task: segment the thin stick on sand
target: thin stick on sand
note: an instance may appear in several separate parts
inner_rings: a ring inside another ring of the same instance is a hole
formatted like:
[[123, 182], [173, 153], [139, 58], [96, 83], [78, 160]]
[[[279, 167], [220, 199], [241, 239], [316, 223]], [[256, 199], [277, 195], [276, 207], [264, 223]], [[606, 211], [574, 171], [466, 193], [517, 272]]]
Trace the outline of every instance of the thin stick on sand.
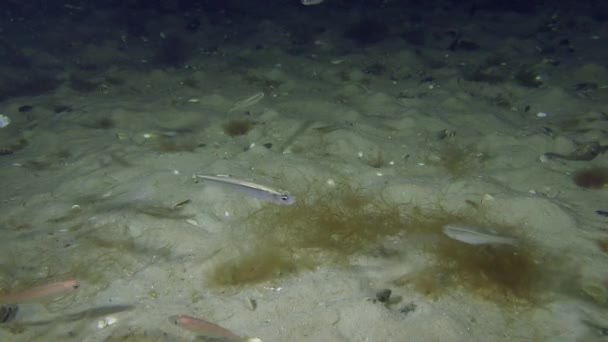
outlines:
[[79, 281], [72, 279], [64, 281], [56, 282], [43, 285], [20, 291], [0, 295], [0, 303], [5, 304], [16, 304], [39, 301], [40, 300], [47, 299], [52, 296], [58, 296], [70, 291], [77, 289], [79, 286]]

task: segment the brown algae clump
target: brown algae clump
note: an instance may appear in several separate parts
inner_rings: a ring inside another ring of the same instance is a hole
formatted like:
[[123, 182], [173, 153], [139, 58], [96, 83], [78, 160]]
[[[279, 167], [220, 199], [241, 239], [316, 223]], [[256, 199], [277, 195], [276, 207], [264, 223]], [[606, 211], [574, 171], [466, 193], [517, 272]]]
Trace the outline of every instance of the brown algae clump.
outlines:
[[608, 186], [608, 168], [604, 167], [595, 167], [587, 169], [579, 170], [574, 173], [573, 179], [576, 185], [584, 188], [601, 189]]
[[381, 238], [396, 234], [402, 229], [403, 219], [398, 206], [389, 204], [377, 196], [368, 194], [344, 184], [330, 189], [322, 189], [320, 185], [311, 187], [313, 194], [305, 198], [301, 198], [291, 207], [266, 206], [245, 219], [244, 225], [253, 236], [246, 239], [249, 250], [231, 260], [218, 264], [212, 272], [212, 283], [219, 285], [242, 285], [274, 279], [278, 276], [287, 274], [328, 262], [347, 261], [349, 256], [362, 252], [377, 244]]
[[[404, 259], [404, 266], [412, 255], [425, 256], [418, 272], [411, 272], [394, 281], [396, 285], [410, 288], [426, 296], [434, 298], [451, 291], [461, 290], [483, 299], [501, 303], [519, 304], [523, 303], [534, 304], [549, 290], [552, 268], [545, 261], [554, 260], [541, 253], [539, 249], [520, 238], [515, 246], [486, 244], [474, 245], [451, 239], [443, 233], [442, 228], [445, 224], [457, 223], [480, 227], [490, 227], [501, 236], [501, 232], [516, 233], [523, 229], [491, 222], [482, 209], [472, 209], [457, 213], [452, 213], [441, 208], [434, 210], [423, 210], [418, 207], [391, 203], [376, 194], [354, 188], [346, 183], [329, 188], [322, 185], [311, 186], [309, 196], [300, 196], [297, 203], [290, 207], [265, 206], [245, 219], [243, 223], [251, 237], [235, 239], [246, 242], [241, 247], [247, 251], [215, 265], [211, 272], [211, 283], [217, 286], [242, 286], [276, 279], [283, 276], [325, 265], [349, 263], [353, 256], [366, 255]], [[389, 237], [403, 240], [402, 249], [398, 247], [388, 253], [376, 253], [387, 248], [384, 244]]]
[[436, 265], [432, 268], [447, 276], [443, 279], [448, 285], [457, 285], [477, 296], [497, 302], [526, 303], [534, 303], [539, 301], [548, 284], [547, 272], [541, 263], [533, 248], [524, 246], [498, 245], [470, 245], [454, 240], [445, 239], [435, 247]]
[[247, 119], [234, 119], [227, 122], [223, 125], [223, 129], [225, 134], [231, 137], [241, 136], [247, 134], [253, 127], [253, 122]]
[[247, 252], [243, 253], [236, 258], [223, 262], [217, 265], [212, 274], [213, 284], [219, 286], [227, 286], [253, 284], [270, 279], [278, 278], [295, 272], [302, 267], [302, 263], [297, 263], [295, 258], [286, 251], [282, 250], [280, 246], [272, 246], [272, 248], [267, 248], [257, 252]]

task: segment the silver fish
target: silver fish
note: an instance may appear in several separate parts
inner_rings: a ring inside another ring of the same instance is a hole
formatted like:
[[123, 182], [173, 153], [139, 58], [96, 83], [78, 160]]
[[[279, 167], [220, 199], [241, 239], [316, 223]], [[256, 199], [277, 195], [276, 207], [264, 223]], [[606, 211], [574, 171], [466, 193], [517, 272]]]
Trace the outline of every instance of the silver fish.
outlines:
[[213, 176], [209, 175], [196, 175], [196, 177], [205, 180], [217, 182], [224, 184], [232, 185], [258, 199], [270, 201], [276, 204], [287, 205], [291, 205], [295, 203], [295, 197], [288, 194], [288, 193], [273, 189], [269, 187], [251, 182], [233, 178], [228, 176], [222, 175]]
[[445, 235], [455, 240], [465, 243], [474, 245], [495, 244], [505, 244], [514, 246], [517, 245], [517, 240], [514, 238], [495, 235], [477, 231], [470, 227], [450, 224], [443, 226], [442, 230]]
[[301, 4], [307, 6], [313, 5], [317, 5], [322, 3], [325, 1], [323, 0], [301, 0]]

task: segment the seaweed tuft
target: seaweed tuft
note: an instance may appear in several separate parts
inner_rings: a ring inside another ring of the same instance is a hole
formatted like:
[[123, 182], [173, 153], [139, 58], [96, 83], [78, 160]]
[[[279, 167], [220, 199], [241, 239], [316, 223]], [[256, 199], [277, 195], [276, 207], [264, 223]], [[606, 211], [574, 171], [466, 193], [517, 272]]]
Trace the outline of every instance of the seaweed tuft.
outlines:
[[[249, 236], [233, 240], [248, 242], [237, 247], [241, 252], [218, 261], [210, 271], [210, 283], [218, 287], [240, 287], [271, 281], [307, 270], [349, 264], [356, 257], [365, 255], [383, 258], [400, 258], [407, 262], [412, 253], [425, 256], [419, 271], [408, 272], [393, 281], [395, 285], [408, 288], [430, 298], [436, 298], [453, 291], [464, 291], [473, 296], [514, 308], [542, 303], [555, 280], [555, 270], [560, 261], [543, 253], [541, 249], [527, 241], [520, 227], [492, 222], [483, 208], [470, 208], [461, 212], [450, 212], [440, 207], [430, 210], [387, 202], [379, 195], [356, 188], [344, 182], [332, 187], [317, 184], [309, 187], [310, 196], [299, 196], [299, 201], [291, 207], [265, 206], [243, 220]], [[496, 245], [472, 245], [451, 239], [443, 233], [442, 227], [449, 223], [460, 223], [472, 226], [488, 227], [500, 235], [516, 236], [521, 243], [516, 246]], [[399, 247], [387, 247], [386, 241], [391, 241], [390, 245]]]
[[223, 129], [225, 134], [231, 137], [241, 136], [247, 134], [253, 127], [253, 122], [247, 119], [235, 119], [227, 122], [223, 125]]

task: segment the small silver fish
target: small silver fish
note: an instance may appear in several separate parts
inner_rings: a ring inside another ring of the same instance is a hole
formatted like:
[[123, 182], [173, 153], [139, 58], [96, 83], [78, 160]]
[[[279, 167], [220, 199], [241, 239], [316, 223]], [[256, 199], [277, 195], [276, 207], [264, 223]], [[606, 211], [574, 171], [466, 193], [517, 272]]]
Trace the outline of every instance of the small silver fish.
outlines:
[[287, 205], [291, 205], [295, 203], [295, 197], [288, 194], [288, 193], [276, 190], [269, 187], [251, 182], [233, 178], [228, 176], [222, 175], [213, 176], [209, 175], [196, 175], [197, 178], [217, 182], [234, 186], [258, 199], [270, 201], [276, 204]]
[[477, 231], [469, 227], [450, 224], [443, 226], [442, 230], [445, 235], [455, 240], [465, 243], [474, 245], [495, 244], [504, 244], [516, 246], [518, 241], [514, 238], [500, 236]]

